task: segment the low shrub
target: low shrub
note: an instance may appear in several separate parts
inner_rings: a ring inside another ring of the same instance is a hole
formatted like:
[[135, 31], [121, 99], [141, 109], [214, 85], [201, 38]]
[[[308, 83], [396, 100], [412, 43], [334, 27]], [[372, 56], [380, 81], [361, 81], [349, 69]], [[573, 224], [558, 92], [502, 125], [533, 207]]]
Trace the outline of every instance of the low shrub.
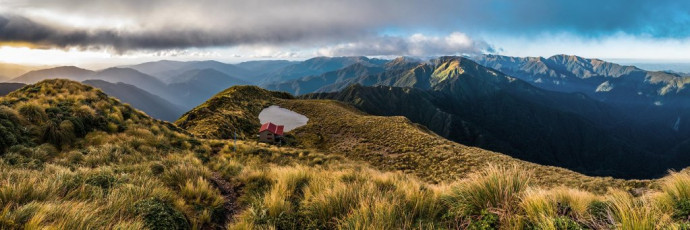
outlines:
[[90, 175], [85, 179], [85, 183], [93, 186], [98, 187], [106, 191], [111, 189], [115, 184], [117, 180], [117, 179], [112, 173], [106, 172], [101, 172], [94, 174]]
[[142, 217], [147, 228], [154, 230], [182, 230], [191, 228], [183, 213], [174, 208], [171, 204], [158, 198], [150, 198], [139, 201], [133, 205], [133, 213]]
[[485, 230], [498, 229], [499, 227], [499, 217], [497, 214], [489, 212], [486, 210], [482, 210], [479, 215], [479, 217], [477, 220], [471, 221], [467, 228], [469, 230]]
[[152, 165], [151, 163], [150, 169], [153, 175], [158, 175], [164, 172], [165, 170], [165, 166], [159, 163], [153, 163]]

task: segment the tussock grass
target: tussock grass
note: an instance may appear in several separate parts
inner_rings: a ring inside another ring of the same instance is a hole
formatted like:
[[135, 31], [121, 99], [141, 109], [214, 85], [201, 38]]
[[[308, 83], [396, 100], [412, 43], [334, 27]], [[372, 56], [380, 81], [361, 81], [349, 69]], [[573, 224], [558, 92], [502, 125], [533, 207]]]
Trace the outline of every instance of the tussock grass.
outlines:
[[663, 229], [671, 226], [671, 219], [669, 214], [658, 209], [655, 203], [647, 197], [635, 198], [628, 193], [618, 190], [612, 190], [607, 196], [607, 201], [609, 202], [611, 214], [615, 222], [615, 226], [620, 229], [629, 229], [633, 230], [642, 229]]
[[[590, 212], [590, 208], [594, 202], [598, 202], [600, 198], [589, 192], [562, 187], [546, 190], [540, 189], [530, 189], [525, 193], [521, 202], [520, 206], [528, 222], [534, 227], [541, 229], [558, 229], [564, 225], [578, 226], [580, 228], [585, 227], [589, 227], [597, 229], [607, 227], [606, 219], [598, 219]], [[571, 220], [567, 224], [563, 220]], [[606, 210], [604, 215], [609, 215]]]
[[[32, 85], [0, 99], [0, 229], [204, 229], [226, 227], [237, 229], [687, 229], [690, 215], [690, 173], [675, 171], [652, 186], [649, 181], [628, 181], [587, 177], [565, 170], [526, 163], [492, 153], [447, 142], [411, 124], [405, 118], [384, 118], [367, 116], [336, 103], [327, 101], [293, 102], [281, 99], [269, 101], [310, 116], [310, 124], [295, 131], [300, 144], [290, 147], [279, 147], [248, 141], [209, 140], [196, 138], [170, 124], [157, 121], [104, 95], [101, 91], [72, 82], [59, 80]], [[225, 224], [227, 199], [225, 193], [230, 193], [236, 213], [231, 222]], [[327, 119], [336, 115], [351, 114], [336, 126]], [[374, 129], [384, 123], [401, 132], [392, 133]], [[234, 187], [223, 191], [215, 184], [220, 178]], [[631, 195], [632, 187], [648, 189]]]
[[477, 215], [483, 210], [488, 210], [496, 213], [500, 215], [509, 215], [516, 212], [516, 207], [519, 202], [521, 193], [528, 187], [529, 180], [528, 173], [515, 167], [510, 168], [506, 168], [489, 165], [484, 171], [473, 175], [462, 183], [453, 187], [449, 195], [444, 198], [445, 202], [451, 207], [450, 211], [457, 214], [457, 216], [470, 215]]
[[[331, 170], [309, 168], [302, 166], [290, 166], [286, 167], [273, 167], [267, 172], [267, 176], [274, 179], [274, 185], [264, 194], [263, 199], [254, 199], [246, 210], [238, 216], [238, 221], [230, 227], [240, 229], [250, 226], [257, 228], [301, 229], [306, 228], [330, 229], [343, 228], [370, 229], [400, 229], [439, 225], [442, 207], [437, 191], [402, 174], [384, 173], [369, 169], [355, 171], [351, 169]], [[342, 180], [353, 173], [370, 178], [363, 180]]]
[[[223, 204], [225, 200], [218, 190], [208, 180], [211, 172], [196, 155], [202, 147], [199, 141], [167, 123], [154, 120], [130, 107], [110, 98], [96, 89], [66, 80], [50, 80], [33, 85], [0, 98], [0, 118], [12, 123], [1, 122], [7, 135], [0, 136], [0, 147], [0, 229], [169, 229], [173, 226], [199, 229], [215, 227]], [[17, 124], [25, 126], [20, 129], [5, 124]]]
[[[241, 153], [223, 153], [211, 159], [230, 165], [244, 165], [229, 176], [243, 182], [246, 186], [241, 197], [243, 210], [228, 228], [232, 229], [493, 229], [682, 229], [686, 220], [673, 218], [674, 209], [666, 193], [678, 193], [684, 190], [673, 188], [682, 185], [690, 176], [684, 173], [672, 174], [663, 180], [682, 184], [667, 184], [646, 192], [641, 196], [634, 196], [628, 192], [613, 189], [603, 195], [568, 187], [545, 187], [531, 183], [534, 173], [515, 166], [502, 166], [490, 165], [460, 181], [441, 184], [429, 184], [407, 174], [399, 172], [382, 172], [360, 164], [351, 164], [346, 160], [308, 167], [308, 161], [300, 158], [299, 154], [283, 155], [291, 164], [263, 161], [244, 155], [263, 154], [255, 150]], [[251, 145], [258, 146], [249, 142], [239, 142], [248, 150]], [[292, 148], [282, 148], [278, 151], [291, 152]], [[676, 178], [685, 178], [679, 182]]]

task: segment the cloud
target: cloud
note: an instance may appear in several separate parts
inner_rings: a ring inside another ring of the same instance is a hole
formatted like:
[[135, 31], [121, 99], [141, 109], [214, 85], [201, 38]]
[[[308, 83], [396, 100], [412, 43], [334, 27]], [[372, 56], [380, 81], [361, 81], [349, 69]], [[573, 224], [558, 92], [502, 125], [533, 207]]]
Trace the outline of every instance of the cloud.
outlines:
[[[570, 33], [588, 39], [596, 39], [621, 33], [634, 36], [677, 39], [690, 38], [690, 2], [671, 0], [648, 1], [644, 0], [615, 0], [607, 1], [591, 0], [569, 1], [538, 0], [524, 1], [502, 0], [440, 0], [431, 2], [410, 0], [352, 0], [348, 1], [330, 0], [296, 0], [292, 1], [274, 0], [200, 0], [196, 1], [180, 0], [89, 0], [0, 0], [0, 42], [26, 42], [50, 48], [112, 49], [119, 53], [135, 50], [183, 49], [193, 47], [232, 47], [246, 45], [261, 45], [318, 48], [334, 53], [364, 54], [369, 53], [438, 53], [445, 50], [464, 52], [492, 48], [478, 42], [470, 46], [453, 45], [442, 38], [425, 35], [426, 40], [415, 42], [410, 35], [421, 32], [428, 34], [448, 34], [458, 31], [478, 38], [485, 34], [496, 34], [506, 37], [514, 36], [535, 38], [545, 33]], [[379, 34], [392, 28], [401, 33], [387, 36]]]
[[94, 29], [74, 28], [68, 28], [58, 25], [42, 24], [24, 17], [15, 15], [0, 15], [0, 42], [25, 42], [41, 47], [50, 48], [54, 47], [63, 48], [71, 48], [75, 47], [84, 49], [101, 48], [111, 48], [120, 53], [134, 49], [168, 49], [198, 47], [212, 47], [231, 46], [251, 44], [288, 44], [292, 42], [325, 39], [330, 36], [337, 36], [344, 31], [336, 31], [332, 29], [309, 31], [290, 31], [286, 28], [267, 31], [238, 31], [206, 30], [194, 28], [167, 27], [163, 29], [137, 30]]
[[408, 56], [425, 56], [448, 55], [477, 54], [493, 50], [487, 43], [471, 39], [470, 37], [463, 33], [458, 32], [454, 32], [444, 37], [432, 36], [426, 36], [422, 34], [414, 34], [408, 37], [390, 36], [381, 36], [355, 42], [340, 44], [319, 49], [316, 54], [322, 56], [352, 56], [356, 55], [375, 56], [403, 55]]

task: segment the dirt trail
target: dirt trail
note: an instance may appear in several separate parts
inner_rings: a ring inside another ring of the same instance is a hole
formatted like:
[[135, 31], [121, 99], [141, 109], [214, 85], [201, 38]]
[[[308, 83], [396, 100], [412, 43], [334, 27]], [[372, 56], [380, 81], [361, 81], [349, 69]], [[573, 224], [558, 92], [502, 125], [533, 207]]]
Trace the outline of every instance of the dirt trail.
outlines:
[[214, 229], [226, 229], [228, 224], [232, 222], [234, 216], [239, 210], [239, 205], [237, 204], [237, 200], [240, 195], [240, 191], [242, 187], [241, 183], [234, 181], [229, 181], [223, 178], [221, 174], [214, 172], [210, 179], [214, 186], [219, 189], [224, 198], [225, 202], [223, 206], [223, 212], [224, 218], [217, 220], [214, 225]]

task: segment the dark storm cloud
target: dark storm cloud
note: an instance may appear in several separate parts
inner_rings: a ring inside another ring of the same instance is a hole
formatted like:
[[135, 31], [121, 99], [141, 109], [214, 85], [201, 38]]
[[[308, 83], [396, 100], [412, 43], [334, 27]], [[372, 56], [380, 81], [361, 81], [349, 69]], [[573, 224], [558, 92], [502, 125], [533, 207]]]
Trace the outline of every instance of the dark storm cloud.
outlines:
[[[354, 43], [350, 49], [339, 49], [343, 53], [377, 47], [383, 53], [396, 52], [410, 46], [406, 37], [421, 30], [437, 34], [448, 34], [459, 31], [471, 36], [489, 33], [504, 36], [538, 36], [544, 33], [571, 33], [582, 37], [594, 39], [619, 33], [656, 38], [685, 38], [690, 36], [690, 13], [690, 2], [665, 0], [656, 1], [626, 0], [595, 1], [591, 0], [569, 1], [539, 0], [526, 1], [498, 0], [477, 1], [473, 0], [406, 1], [400, 0], [356, 0], [346, 1], [322, 0], [306, 1], [261, 0], [245, 1], [206, 0], [193, 1], [173, 0], [152, 0], [148, 1], [130, 0], [113, 1], [99, 0], [86, 1], [76, 0], [0, 0], [0, 9], [13, 14], [0, 13], [0, 41], [21, 41], [49, 47], [110, 48], [117, 50], [232, 46], [254, 44], [314, 46], [321, 47]], [[128, 21], [127, 26], [121, 27], [72, 25], [69, 20], [59, 21], [59, 16]], [[379, 33], [392, 29], [401, 33], [382, 37]], [[367, 41], [380, 42], [374, 46], [360, 44]], [[442, 45], [429, 45], [429, 49], [444, 49]], [[45, 17], [44, 12], [50, 12], [53, 17]], [[467, 47], [476, 50], [482, 47]]]
[[[11, 42], [26, 42], [45, 48], [54, 47], [65, 48], [74, 47], [87, 49], [92, 48], [112, 48], [119, 52], [134, 49], [161, 49], [199, 47], [229, 46], [245, 44], [279, 44], [297, 41], [307, 41], [317, 38], [322, 38], [330, 36], [336, 37], [343, 32], [326, 29], [314, 31], [297, 31], [275, 30], [261, 34], [249, 32], [231, 32], [197, 29], [199, 28], [181, 28], [174, 26], [168, 28], [139, 31], [118, 30], [110, 29], [93, 29], [73, 28], [39, 23], [24, 17], [15, 15], [0, 15], [0, 41]], [[353, 32], [341, 36], [352, 36]]]

